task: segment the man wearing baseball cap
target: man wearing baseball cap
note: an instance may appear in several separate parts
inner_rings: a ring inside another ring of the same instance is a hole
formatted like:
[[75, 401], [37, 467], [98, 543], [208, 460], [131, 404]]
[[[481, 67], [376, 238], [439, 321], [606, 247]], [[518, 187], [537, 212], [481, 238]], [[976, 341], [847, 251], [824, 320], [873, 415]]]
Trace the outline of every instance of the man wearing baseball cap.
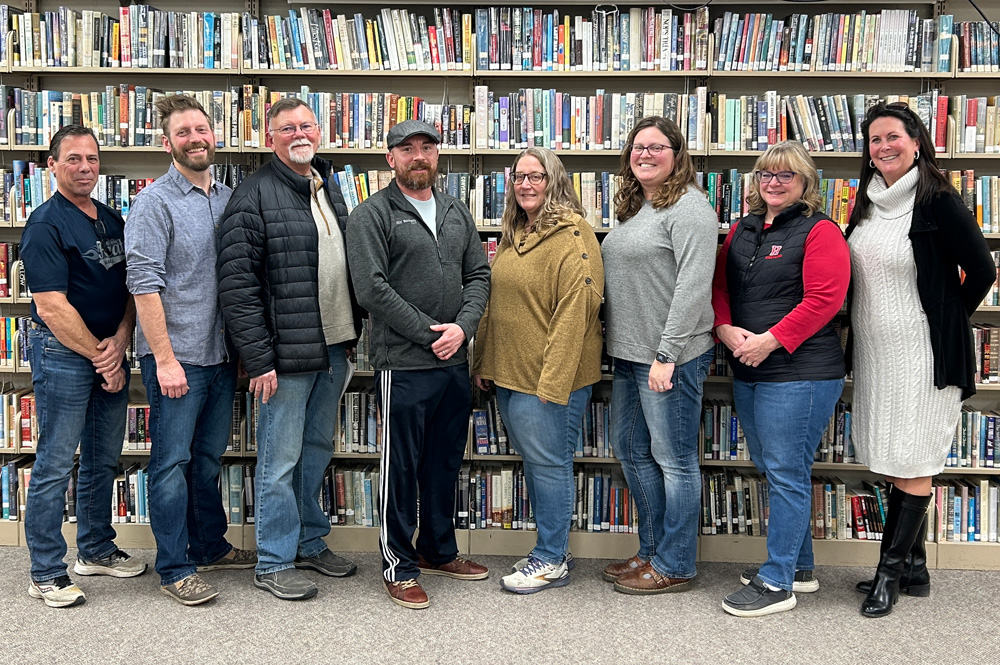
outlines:
[[[472, 581], [488, 577], [488, 568], [459, 557], [453, 522], [456, 482], [465, 447], [472, 402], [466, 343], [475, 332], [488, 300], [490, 272], [471, 213], [461, 201], [434, 189], [441, 136], [430, 124], [408, 119], [392, 127], [386, 135], [387, 159], [396, 176], [388, 187], [372, 195], [351, 213], [347, 229], [348, 260], [359, 304], [371, 314], [377, 400], [382, 416], [380, 482], [380, 548], [383, 559], [383, 583], [393, 602], [412, 609], [428, 607], [429, 599], [417, 580], [421, 572]], [[418, 494], [420, 507], [419, 534], [415, 547], [411, 541], [417, 526]]]

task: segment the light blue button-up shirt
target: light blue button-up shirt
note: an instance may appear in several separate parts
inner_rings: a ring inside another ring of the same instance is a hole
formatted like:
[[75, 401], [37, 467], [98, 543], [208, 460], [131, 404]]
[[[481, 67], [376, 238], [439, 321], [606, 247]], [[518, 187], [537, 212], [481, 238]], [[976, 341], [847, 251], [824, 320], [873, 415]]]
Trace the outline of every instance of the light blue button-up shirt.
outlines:
[[[217, 228], [233, 190], [214, 180], [208, 194], [193, 184], [171, 164], [167, 173], [142, 190], [132, 205], [125, 229], [128, 289], [134, 295], [159, 293], [163, 306], [167, 331], [176, 358], [179, 362], [202, 366], [219, 364], [227, 359], [223, 318], [218, 296], [216, 273], [217, 245]], [[137, 335], [137, 352], [140, 357], [152, 353], [139, 325]]]

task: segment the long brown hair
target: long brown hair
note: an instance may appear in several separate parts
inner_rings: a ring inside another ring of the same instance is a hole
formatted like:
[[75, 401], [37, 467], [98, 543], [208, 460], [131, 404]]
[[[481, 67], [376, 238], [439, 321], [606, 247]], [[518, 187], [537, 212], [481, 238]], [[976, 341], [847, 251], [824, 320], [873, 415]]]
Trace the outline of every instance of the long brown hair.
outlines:
[[929, 204], [937, 193], [953, 191], [951, 184], [940, 172], [936, 163], [934, 143], [927, 129], [919, 117], [905, 103], [895, 103], [889, 104], [879, 103], [868, 110], [862, 125], [863, 140], [862, 145], [862, 165], [855, 205], [850, 221], [855, 224], [867, 214], [871, 206], [871, 201], [867, 193], [869, 185], [877, 170], [873, 163], [869, 147], [871, 123], [881, 118], [890, 117], [900, 120], [908, 136], [917, 141], [919, 153], [914, 163], [919, 172], [915, 198], [916, 204]]
[[[514, 173], [520, 160], [527, 156], [535, 157], [541, 164], [547, 176], [543, 192], [544, 200], [535, 221], [538, 229], [553, 225], [573, 213], [585, 217], [585, 212], [560, 159], [549, 149], [538, 147], [531, 147], [524, 150], [516, 156], [509, 172]], [[501, 220], [501, 241], [513, 246], [515, 231], [527, 222], [527, 214], [517, 202], [515, 195], [515, 185], [508, 180], [505, 198], [505, 207]]]
[[641, 186], [631, 169], [630, 155], [635, 136], [644, 129], [652, 127], [658, 130], [667, 138], [674, 153], [674, 161], [673, 168], [667, 179], [655, 192], [651, 202], [654, 208], [661, 209], [674, 205], [690, 186], [704, 192], [698, 185], [696, 171], [686, 147], [686, 140], [677, 125], [671, 120], [658, 116], [649, 116], [638, 121], [630, 133], [621, 154], [621, 160], [619, 173], [621, 184], [615, 198], [616, 217], [620, 223], [632, 218], [642, 207], [645, 202], [645, 196]]

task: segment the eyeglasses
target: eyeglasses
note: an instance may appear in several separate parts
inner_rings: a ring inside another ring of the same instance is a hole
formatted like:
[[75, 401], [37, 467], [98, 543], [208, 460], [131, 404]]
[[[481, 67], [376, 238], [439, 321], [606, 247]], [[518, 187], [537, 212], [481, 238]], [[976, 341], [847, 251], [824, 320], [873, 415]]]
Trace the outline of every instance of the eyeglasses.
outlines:
[[295, 125], [287, 125], [271, 131], [280, 134], [285, 137], [291, 137], [299, 130], [306, 134], [312, 134], [319, 126], [315, 123], [311, 123], [307, 122], [297, 126]]
[[540, 172], [523, 173], [521, 172], [512, 172], [510, 175], [510, 180], [513, 184], [518, 185], [523, 183], [526, 178], [531, 184], [535, 185], [539, 184], [547, 178], [547, 174]]
[[757, 181], [763, 184], [767, 184], [773, 179], [777, 179], [778, 182], [782, 184], [789, 184], [797, 173], [790, 171], [783, 171], [775, 173], [768, 171], [755, 171], [754, 176]]
[[659, 144], [654, 144], [646, 146], [638, 144], [632, 144], [630, 147], [631, 152], [640, 155], [643, 151], [647, 151], [652, 156], [658, 156], [665, 150], [673, 150], [673, 147], [669, 145]]

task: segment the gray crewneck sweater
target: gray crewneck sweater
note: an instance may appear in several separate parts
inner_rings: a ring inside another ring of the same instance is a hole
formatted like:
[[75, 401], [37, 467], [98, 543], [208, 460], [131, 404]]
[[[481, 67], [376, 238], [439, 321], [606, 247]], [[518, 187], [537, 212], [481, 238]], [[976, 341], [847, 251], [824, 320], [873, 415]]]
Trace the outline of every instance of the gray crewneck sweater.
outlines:
[[704, 194], [691, 187], [673, 206], [656, 211], [648, 201], [633, 218], [623, 221], [609, 232], [601, 246], [605, 267], [606, 343], [609, 356], [651, 365], [657, 352], [662, 352], [679, 364], [690, 361], [714, 346], [711, 331], [714, 319], [711, 301], [711, 286], [718, 241], [718, 220]]

